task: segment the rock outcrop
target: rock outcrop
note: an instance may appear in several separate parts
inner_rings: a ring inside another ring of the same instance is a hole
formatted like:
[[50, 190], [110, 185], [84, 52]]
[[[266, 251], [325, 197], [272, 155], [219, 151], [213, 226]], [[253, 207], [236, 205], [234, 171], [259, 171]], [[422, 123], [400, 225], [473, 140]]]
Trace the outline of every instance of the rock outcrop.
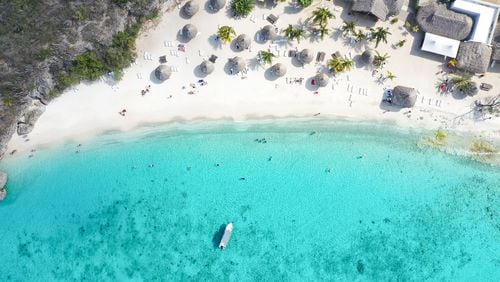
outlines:
[[84, 0], [69, 1], [63, 0], [42, 0], [38, 1], [22, 1], [23, 4], [15, 4], [19, 1], [0, 1], [0, 28], [0, 45], [0, 158], [3, 154], [5, 144], [16, 131], [16, 126], [19, 134], [25, 134], [31, 131], [33, 124], [43, 111], [43, 107], [39, 106], [33, 107], [33, 99], [42, 105], [47, 103], [54, 98], [53, 91], [63, 74], [67, 73], [73, 65], [75, 57], [91, 50], [99, 54], [103, 54], [111, 44], [113, 35], [123, 30], [129, 25], [161, 9], [161, 5], [167, 0]]
[[7, 194], [7, 189], [6, 191], [5, 186], [7, 182], [7, 174], [4, 172], [0, 171], [0, 202], [4, 200], [5, 199]]

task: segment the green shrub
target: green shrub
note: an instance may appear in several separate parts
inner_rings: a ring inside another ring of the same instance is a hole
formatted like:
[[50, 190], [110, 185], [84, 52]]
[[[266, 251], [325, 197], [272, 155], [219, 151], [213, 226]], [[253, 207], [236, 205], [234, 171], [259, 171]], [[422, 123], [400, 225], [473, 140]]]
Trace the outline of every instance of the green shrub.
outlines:
[[304, 8], [310, 6], [312, 4], [312, 0], [298, 0], [298, 4], [302, 7]]
[[95, 80], [104, 74], [105, 69], [104, 68], [104, 64], [102, 60], [98, 58], [95, 52], [91, 51], [86, 51], [84, 54], [76, 56], [74, 67], [73, 65], [72, 71], [77, 75], [83, 79], [91, 80]]
[[87, 13], [85, 7], [82, 6], [76, 11], [74, 16], [76, 20], [81, 21], [83, 21], [87, 19]]
[[234, 13], [238, 16], [244, 17], [250, 14], [251, 12], [254, 8], [254, 0], [233, 0], [231, 3], [231, 8]]
[[37, 60], [43, 61], [44, 60], [48, 58], [51, 54], [51, 50], [48, 48], [43, 48], [39, 50], [35, 56]]
[[155, 19], [159, 17], [160, 13], [159, 9], [155, 8], [150, 14], [145, 17], [146, 20], [151, 20]]

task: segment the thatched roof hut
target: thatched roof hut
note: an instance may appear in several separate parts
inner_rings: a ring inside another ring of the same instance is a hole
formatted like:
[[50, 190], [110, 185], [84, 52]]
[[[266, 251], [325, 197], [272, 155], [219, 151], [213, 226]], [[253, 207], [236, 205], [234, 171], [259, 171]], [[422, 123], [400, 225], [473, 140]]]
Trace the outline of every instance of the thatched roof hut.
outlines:
[[161, 81], [164, 81], [170, 78], [171, 74], [171, 70], [168, 66], [164, 65], [161, 65], [157, 67], [154, 72], [156, 78]]
[[313, 53], [308, 49], [304, 49], [299, 53], [298, 53], [297, 57], [298, 61], [302, 63], [303, 64], [307, 64], [312, 62], [313, 60]]
[[214, 11], [218, 11], [224, 7], [226, 3], [226, 0], [210, 0], [209, 3], [209, 8]]
[[246, 63], [244, 59], [240, 57], [236, 56], [236, 57], [229, 59], [229, 64], [230, 68], [232, 71], [232, 73], [238, 73], [244, 69], [246, 65]]
[[1, 171], [0, 172], [0, 189], [4, 187], [5, 187], [5, 186], [7, 182], [7, 174], [5, 172]]
[[202, 73], [206, 75], [211, 74], [214, 70], [214, 64], [210, 61], [203, 61], [200, 65], [200, 69]]
[[457, 62], [457, 68], [468, 71], [474, 73], [483, 73], [487, 71], [491, 59], [492, 53], [492, 48], [484, 43], [474, 42], [461, 42], [459, 48], [458, 53], [456, 58]]
[[285, 75], [287, 71], [287, 70], [286, 66], [280, 63], [277, 63], [271, 67], [271, 71], [275, 77], [281, 77]]
[[316, 85], [318, 85], [320, 87], [325, 87], [328, 83], [329, 81], [329, 77], [324, 73], [318, 73], [314, 78]]
[[263, 27], [260, 32], [261, 40], [265, 41], [272, 40], [277, 34], [276, 29], [274, 26], [270, 25], [267, 25]]
[[395, 86], [392, 92], [392, 96], [391, 103], [397, 106], [402, 107], [412, 107], [415, 105], [417, 94], [416, 89], [408, 87], [402, 86]]
[[251, 43], [251, 39], [248, 35], [244, 34], [240, 34], [235, 40], [235, 45], [238, 50], [242, 50], [247, 49], [250, 47]]
[[183, 6], [182, 10], [185, 16], [190, 18], [191, 17], [195, 15], [199, 10], [199, 5], [193, 1], [189, 1]]
[[366, 65], [370, 65], [372, 64], [374, 60], [375, 54], [372, 50], [368, 49], [362, 53], [361, 58], [362, 62], [366, 64]]
[[382, 20], [386, 20], [388, 17], [397, 15], [400, 13], [404, 0], [353, 0], [353, 4], [351, 10], [354, 12], [370, 14]]
[[198, 33], [198, 31], [196, 27], [192, 24], [187, 24], [182, 28], [181, 32], [182, 36], [187, 40], [190, 40], [194, 38]]
[[419, 8], [416, 19], [421, 29], [426, 32], [449, 38], [457, 40], [463, 40], [467, 38], [471, 32], [473, 24], [473, 20], [470, 16], [452, 11], [447, 9], [445, 5], [440, 5], [432, 3]]

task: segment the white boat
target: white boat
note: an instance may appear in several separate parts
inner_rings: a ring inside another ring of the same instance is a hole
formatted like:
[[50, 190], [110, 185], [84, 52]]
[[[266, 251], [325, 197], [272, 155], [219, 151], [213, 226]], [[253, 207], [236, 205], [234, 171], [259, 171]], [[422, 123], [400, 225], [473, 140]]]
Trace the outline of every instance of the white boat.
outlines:
[[221, 249], [225, 249], [227, 245], [229, 240], [230, 240], [231, 234], [233, 230], [233, 225], [232, 223], [228, 223], [225, 228], [224, 233], [220, 242], [219, 247]]

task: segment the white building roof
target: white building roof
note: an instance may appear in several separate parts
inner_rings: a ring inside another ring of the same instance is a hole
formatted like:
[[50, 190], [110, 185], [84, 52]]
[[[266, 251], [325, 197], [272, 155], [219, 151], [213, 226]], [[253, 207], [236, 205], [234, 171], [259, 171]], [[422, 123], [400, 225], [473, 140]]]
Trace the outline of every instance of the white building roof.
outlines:
[[460, 43], [460, 41], [437, 35], [430, 33], [426, 33], [425, 36], [424, 41], [422, 45], [421, 50], [441, 55], [446, 56], [450, 58], [455, 58], [457, 55]]
[[491, 39], [498, 17], [498, 13], [496, 8], [486, 4], [465, 0], [455, 0], [449, 9], [466, 14], [474, 18], [474, 24], [469, 41], [479, 42], [487, 44], [491, 43]]

